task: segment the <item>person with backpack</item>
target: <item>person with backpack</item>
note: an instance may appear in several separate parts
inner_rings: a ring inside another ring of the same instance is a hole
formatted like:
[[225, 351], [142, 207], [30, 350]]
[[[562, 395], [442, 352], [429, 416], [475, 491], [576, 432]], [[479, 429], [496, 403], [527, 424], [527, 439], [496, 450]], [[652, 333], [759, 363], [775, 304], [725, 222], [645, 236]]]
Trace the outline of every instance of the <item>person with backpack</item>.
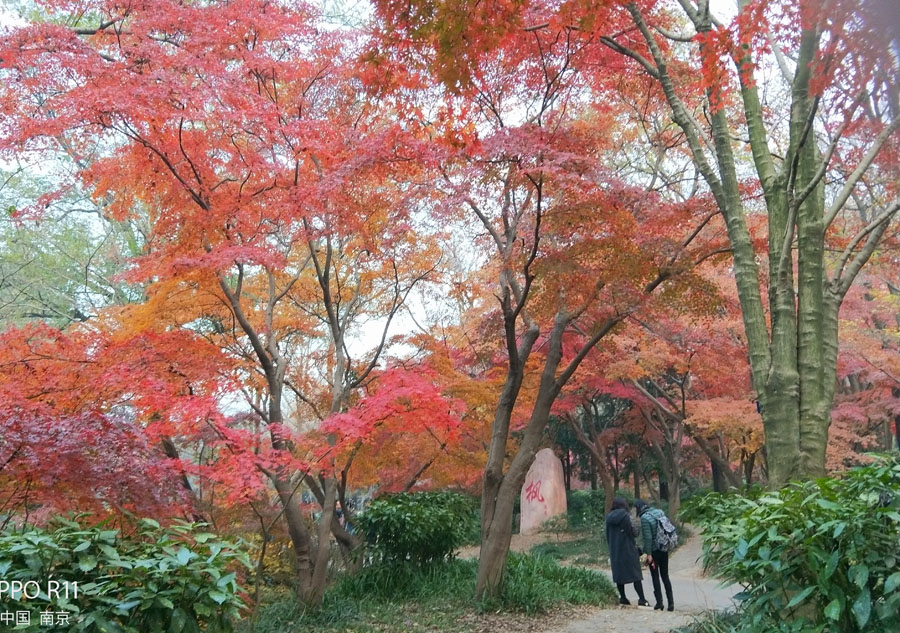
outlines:
[[651, 507], [644, 501], [640, 499], [634, 499], [634, 506], [641, 520], [641, 531], [643, 547], [644, 562], [650, 569], [656, 603], [653, 609], [658, 610], [663, 610], [662, 594], [660, 580], [665, 589], [667, 601], [667, 611], [674, 611], [673, 593], [668, 571], [668, 562], [669, 554], [677, 544], [677, 534], [673, 524], [661, 509]]

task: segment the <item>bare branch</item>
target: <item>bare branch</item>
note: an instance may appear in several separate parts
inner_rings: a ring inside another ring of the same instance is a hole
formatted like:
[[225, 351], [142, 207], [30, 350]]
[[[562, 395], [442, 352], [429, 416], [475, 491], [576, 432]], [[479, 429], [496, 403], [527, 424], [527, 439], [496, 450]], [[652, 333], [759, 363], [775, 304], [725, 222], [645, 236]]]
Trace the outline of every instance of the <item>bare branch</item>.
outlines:
[[826, 215], [824, 225], [827, 229], [831, 224], [849, 198], [856, 185], [877, 156], [888, 139], [900, 126], [900, 115], [891, 121], [874, 140], [870, 149], [854, 171], [848, 176], [844, 185], [832, 204]]
[[[900, 210], [900, 201], [895, 201], [858, 233], [843, 251], [833, 283], [834, 291], [842, 298], [849, 289], [860, 270], [871, 256], [888, 226], [892, 217]], [[855, 248], [867, 236], [866, 244], [856, 255], [844, 273], [845, 267]]]

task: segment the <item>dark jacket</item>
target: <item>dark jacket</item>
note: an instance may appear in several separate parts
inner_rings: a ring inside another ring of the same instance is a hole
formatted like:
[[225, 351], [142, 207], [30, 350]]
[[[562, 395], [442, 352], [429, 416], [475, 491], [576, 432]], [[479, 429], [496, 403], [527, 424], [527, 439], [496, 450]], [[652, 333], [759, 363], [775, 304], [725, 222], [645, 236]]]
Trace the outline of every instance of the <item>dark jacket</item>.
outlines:
[[606, 534], [609, 551], [613, 581], [618, 584], [626, 584], [641, 581], [642, 577], [639, 556], [635, 540], [635, 534], [629, 513], [623, 509], [614, 509], [606, 517]]

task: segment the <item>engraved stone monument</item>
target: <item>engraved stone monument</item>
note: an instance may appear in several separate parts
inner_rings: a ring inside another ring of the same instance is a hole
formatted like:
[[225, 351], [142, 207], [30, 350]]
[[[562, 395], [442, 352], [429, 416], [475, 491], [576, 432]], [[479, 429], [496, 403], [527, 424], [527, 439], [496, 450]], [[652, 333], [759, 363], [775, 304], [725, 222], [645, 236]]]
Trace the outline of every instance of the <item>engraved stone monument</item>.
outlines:
[[561, 515], [565, 517], [567, 510], [567, 504], [562, 465], [552, 449], [544, 448], [535, 455], [535, 459], [527, 474], [522, 488], [520, 500], [521, 509], [520, 534], [532, 534], [538, 532], [544, 522]]

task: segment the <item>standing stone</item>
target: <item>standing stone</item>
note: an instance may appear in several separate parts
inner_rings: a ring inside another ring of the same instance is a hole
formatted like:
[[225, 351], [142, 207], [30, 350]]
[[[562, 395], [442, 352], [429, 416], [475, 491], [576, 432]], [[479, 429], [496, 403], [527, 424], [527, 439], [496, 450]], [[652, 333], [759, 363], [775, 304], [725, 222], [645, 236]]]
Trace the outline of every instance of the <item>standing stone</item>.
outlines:
[[521, 507], [520, 534], [531, 534], [539, 531], [543, 523], [555, 517], [561, 516], [565, 517], [567, 512], [567, 504], [562, 465], [552, 449], [546, 448], [538, 451], [525, 479], [520, 496]]

